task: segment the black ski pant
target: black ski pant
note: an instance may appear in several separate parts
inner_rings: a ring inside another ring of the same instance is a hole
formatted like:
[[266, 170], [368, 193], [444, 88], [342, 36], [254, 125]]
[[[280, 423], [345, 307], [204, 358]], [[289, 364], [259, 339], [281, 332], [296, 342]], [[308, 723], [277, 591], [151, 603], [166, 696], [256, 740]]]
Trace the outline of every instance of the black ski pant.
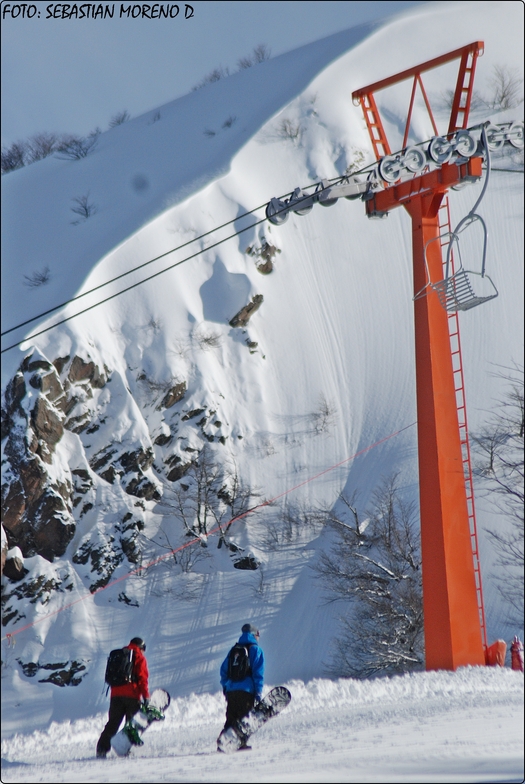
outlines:
[[108, 720], [98, 741], [96, 749], [97, 753], [108, 753], [111, 748], [111, 739], [118, 731], [121, 723], [124, 717], [128, 721], [136, 714], [140, 707], [140, 700], [128, 697], [116, 696], [110, 699], [109, 713]]
[[255, 695], [242, 690], [226, 691], [226, 695], [227, 704], [225, 729], [229, 728], [236, 721], [247, 715], [254, 705], [255, 699]]

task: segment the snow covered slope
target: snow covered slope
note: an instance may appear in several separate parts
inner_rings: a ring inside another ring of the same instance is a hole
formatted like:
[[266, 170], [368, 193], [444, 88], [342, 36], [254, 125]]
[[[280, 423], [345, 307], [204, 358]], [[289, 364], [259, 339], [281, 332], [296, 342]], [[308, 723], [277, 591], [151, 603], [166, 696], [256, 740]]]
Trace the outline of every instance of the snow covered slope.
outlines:
[[290, 706], [253, 736], [250, 756], [217, 754], [215, 740], [224, 720], [224, 702], [221, 693], [185, 696], [171, 703], [165, 721], [148, 729], [144, 747], [133, 749], [131, 759], [93, 760], [93, 749], [106, 716], [102, 714], [75, 721], [54, 723], [44, 731], [15, 736], [3, 743], [2, 779], [6, 782], [156, 782], [160, 781], [245, 782], [247, 777], [253, 782], [385, 782], [455, 784], [478, 782], [520, 782], [523, 778], [523, 675], [507, 670], [464, 667], [456, 672], [422, 673], [366, 682], [313, 680], [306, 684], [298, 680], [288, 683], [293, 695]]
[[[218, 690], [218, 665], [245, 620], [255, 620], [262, 630], [271, 684], [323, 675], [340, 609], [326, 604], [310, 567], [328, 537], [319, 529], [303, 530], [289, 547], [268, 547], [272, 511], [235, 523], [233, 542], [262, 566], [254, 571], [234, 569], [230, 554], [216, 548], [188, 574], [167, 560], [124, 578], [141, 563], [148, 564], [185, 541], [170, 515], [171, 470], [207, 443], [220, 461], [234, 461], [244, 482], [260, 492], [260, 501], [286, 495], [289, 502], [331, 507], [342, 489], [359, 490], [365, 501], [381, 477], [398, 470], [406, 497], [417, 497], [410, 222], [400, 210], [383, 222], [367, 221], [361, 202], [340, 201], [328, 210], [318, 206], [306, 217], [292, 216], [283, 227], [269, 227], [262, 208], [249, 218], [243, 214], [297, 187], [342, 174], [348, 166], [372, 159], [363, 117], [351, 101], [352, 90], [478, 39], [486, 42], [475, 80], [481, 93], [488, 92], [495, 63], [520, 68], [523, 58], [521, 3], [480, 3], [435, 3], [382, 25], [349, 30], [248, 69], [102, 134], [93, 153], [79, 161], [48, 159], [3, 177], [3, 331], [232, 220], [233, 224], [30, 325], [37, 332], [246, 227], [242, 234], [3, 355], [4, 389], [32, 345], [57, 368], [60, 384], [70, 384], [66, 428], [46, 469], [57, 486], [85, 482], [70, 517], [76, 527], [64, 553], [52, 562], [37, 554], [23, 560], [30, 577], [49, 587], [36, 603], [14, 592], [9, 605], [15, 613], [3, 629], [15, 636], [3, 642], [5, 732], [11, 733], [47, 727], [51, 721], [85, 719], [104, 710], [103, 677], [106, 652], [138, 633], [147, 640], [153, 685], [162, 683], [175, 697]], [[490, 229], [489, 267], [501, 296], [461, 320], [470, 427], [478, 428], [500, 392], [494, 370], [521, 360], [523, 344], [523, 174], [495, 171], [481, 209]], [[482, 541], [490, 638], [509, 633], [490, 578], [491, 555]], [[142, 492], [133, 496], [128, 475], [100, 474], [109, 451], [141, 461], [134, 475]], [[408, 97], [398, 92], [384, 97], [389, 132], [401, 136]], [[453, 224], [476, 202], [480, 185], [450, 195]], [[276, 248], [272, 273], [262, 276], [247, 248], [260, 248], [267, 242]], [[447, 68], [431, 72], [428, 84], [433, 99], [454, 84], [455, 75]], [[228, 322], [258, 294], [263, 303], [245, 328], [232, 328]], [[58, 688], [48, 677], [61, 665], [80, 679], [79, 685]], [[81, 222], [71, 208], [84, 196], [94, 213]], [[415, 130], [424, 139], [432, 135], [419, 106]], [[48, 268], [49, 283], [32, 288], [25, 284]], [[5, 346], [31, 334], [27, 326], [8, 334]], [[82, 373], [92, 362], [101, 374], [88, 385]], [[37, 394], [26, 373], [26, 410]], [[166, 394], [184, 388], [183, 398], [167, 406]], [[101, 586], [109, 573], [112, 581], [104, 591], [90, 594], [97, 578]], [[105, 557], [99, 572], [88, 552]], [[480, 508], [481, 529], [490, 519]], [[134, 539], [124, 526], [131, 518]], [[489, 118], [487, 109], [472, 121]]]

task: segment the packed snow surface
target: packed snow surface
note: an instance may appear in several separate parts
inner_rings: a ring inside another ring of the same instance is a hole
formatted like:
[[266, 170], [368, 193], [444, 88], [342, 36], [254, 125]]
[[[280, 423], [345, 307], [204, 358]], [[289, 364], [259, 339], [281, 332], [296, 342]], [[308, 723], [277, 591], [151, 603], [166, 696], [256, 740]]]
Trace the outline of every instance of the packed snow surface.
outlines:
[[292, 694], [292, 703], [278, 716], [268, 722], [251, 740], [252, 751], [227, 755], [216, 753], [216, 739], [224, 720], [224, 699], [221, 693], [192, 695], [174, 700], [167, 711], [164, 722], [152, 726], [144, 736], [144, 746], [133, 750], [129, 759], [117, 759], [113, 754], [105, 760], [93, 760], [93, 749], [106, 718], [104, 714], [71, 722], [53, 722], [47, 730], [13, 737], [3, 743], [3, 782], [262, 782], [433, 782], [444, 784], [451, 782], [518, 782], [523, 780], [523, 674], [509, 670], [477, 667], [450, 672], [421, 673], [371, 681], [337, 680], [290, 681], [287, 685]]

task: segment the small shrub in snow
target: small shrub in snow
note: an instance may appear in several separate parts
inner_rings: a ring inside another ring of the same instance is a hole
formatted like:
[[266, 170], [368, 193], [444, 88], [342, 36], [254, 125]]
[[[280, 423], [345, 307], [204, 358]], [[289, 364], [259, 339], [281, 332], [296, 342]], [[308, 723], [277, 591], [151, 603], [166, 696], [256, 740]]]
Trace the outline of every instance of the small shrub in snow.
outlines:
[[280, 138], [289, 140], [295, 143], [300, 140], [302, 133], [302, 129], [300, 124], [292, 121], [288, 118], [284, 118], [279, 125], [277, 132]]
[[48, 283], [51, 277], [50, 270], [47, 265], [43, 270], [34, 272], [29, 276], [24, 275], [25, 280], [23, 284], [30, 288], [34, 288], [39, 287]]
[[[71, 207], [71, 211], [80, 216], [81, 219], [86, 220], [91, 216], [97, 212], [97, 208], [95, 204], [89, 201], [89, 192], [88, 194], [73, 199], [76, 205], [75, 207]], [[77, 220], [72, 222], [74, 226], [82, 221]]]
[[1, 154], [1, 173], [5, 174], [11, 171], [21, 168], [26, 164], [28, 149], [27, 142], [14, 142], [10, 147], [2, 147]]
[[126, 122], [131, 118], [127, 110], [123, 110], [112, 117], [109, 123], [109, 127], [112, 128], [122, 124]]
[[196, 85], [192, 89], [193, 92], [215, 82], [230, 75], [229, 69], [226, 67], [225, 69], [222, 65], [215, 68], [207, 75]]
[[254, 47], [252, 55], [245, 56], [239, 59], [237, 64], [240, 71], [251, 67], [254, 65], [270, 59], [271, 51], [269, 47], [265, 44], [259, 44], [258, 46]]
[[69, 136], [64, 137], [58, 146], [57, 157], [64, 160], [78, 160], [84, 158], [95, 149], [101, 131], [97, 128], [85, 137]]
[[[271, 51], [269, 47], [265, 44], [260, 44], [253, 48], [252, 54], [241, 58], [237, 61], [238, 70], [244, 70], [264, 61], [270, 59]], [[193, 92], [215, 82], [230, 75], [229, 68], [221, 65], [215, 68], [196, 85], [192, 89]]]

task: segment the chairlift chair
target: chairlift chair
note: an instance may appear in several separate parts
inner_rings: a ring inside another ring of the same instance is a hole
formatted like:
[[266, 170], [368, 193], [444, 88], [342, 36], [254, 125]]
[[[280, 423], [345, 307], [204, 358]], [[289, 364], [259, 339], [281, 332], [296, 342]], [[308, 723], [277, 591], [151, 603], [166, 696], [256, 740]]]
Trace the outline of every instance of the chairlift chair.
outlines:
[[[429, 285], [438, 295], [441, 304], [447, 312], [465, 311], [497, 297], [499, 293], [491, 278], [485, 272], [485, 266], [487, 242], [487, 230], [483, 218], [479, 215], [470, 213], [458, 226], [454, 232], [447, 233], [450, 238], [447, 253], [444, 280], [431, 284], [429, 275]], [[483, 229], [483, 252], [480, 272], [465, 269], [462, 263], [459, 245], [459, 236], [460, 226], [464, 223], [463, 230], [477, 221], [480, 222]], [[459, 262], [459, 267], [456, 272], [450, 274], [451, 268], [451, 260], [454, 243], [457, 247]], [[480, 285], [473, 285], [476, 278], [483, 279], [488, 282], [488, 293], [481, 294], [479, 290]], [[448, 235], [441, 235], [438, 239], [441, 239]]]
[[[413, 299], [417, 299], [424, 294], [428, 287], [437, 292], [442, 307], [448, 312], [466, 311], [497, 297], [499, 293], [491, 278], [485, 274], [485, 268], [488, 232], [483, 218], [475, 212], [485, 194], [488, 184], [491, 166], [490, 161], [490, 142], [487, 132], [488, 123], [482, 130], [482, 146], [486, 151], [487, 170], [484, 184], [481, 194], [468, 214], [460, 221], [455, 230], [436, 237], [429, 241], [425, 248], [425, 260], [428, 283]], [[459, 234], [467, 228], [479, 221], [483, 231], [483, 248], [480, 272], [465, 269], [462, 262], [459, 244]], [[428, 245], [433, 241], [445, 239], [448, 235], [449, 239], [445, 269], [445, 279], [432, 284], [426, 255]], [[452, 273], [452, 254], [455, 243], [457, 247], [459, 266], [456, 271]], [[487, 281], [489, 285], [485, 288], [488, 293], [479, 293], [480, 283], [474, 286], [474, 282], [476, 278]], [[470, 148], [464, 151], [464, 155], [471, 155], [474, 151]], [[462, 144], [466, 141], [462, 138]]]

